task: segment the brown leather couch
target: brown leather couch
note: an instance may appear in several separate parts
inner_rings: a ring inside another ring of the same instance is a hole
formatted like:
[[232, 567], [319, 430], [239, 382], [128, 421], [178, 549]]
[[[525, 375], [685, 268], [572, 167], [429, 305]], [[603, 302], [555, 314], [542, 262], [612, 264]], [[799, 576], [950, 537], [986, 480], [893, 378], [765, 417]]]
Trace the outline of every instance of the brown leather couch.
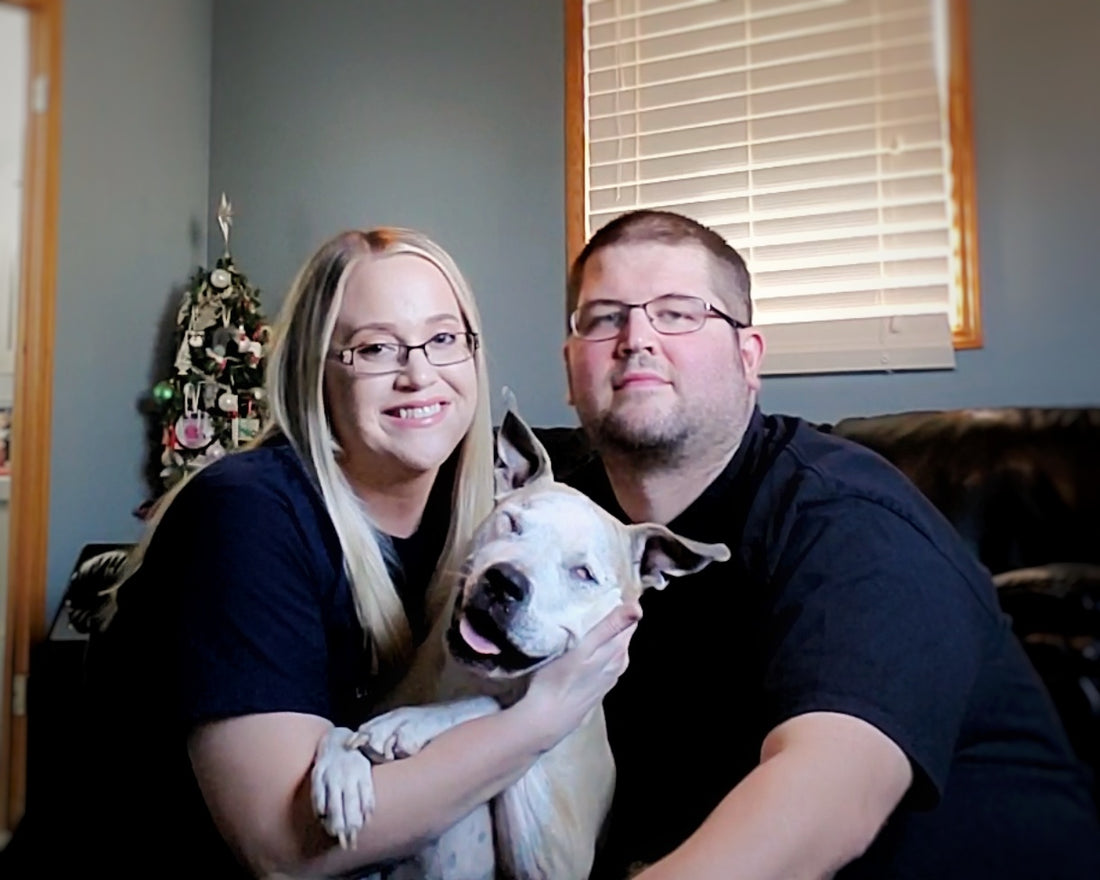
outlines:
[[[873, 449], [901, 469], [957, 529], [963, 539], [994, 576], [1002, 606], [1050, 692], [1077, 752], [1095, 770], [1097, 799], [1100, 804], [1100, 407], [1092, 408], [1002, 408], [909, 412], [847, 419], [817, 427]], [[557, 474], [566, 473], [589, 449], [581, 433], [573, 428], [536, 429], [550, 453]]]
[[1100, 564], [1100, 409], [1038, 408], [1001, 408], [904, 413], [842, 420], [831, 427], [832, 432], [875, 450], [899, 467], [947, 517], [993, 574], [1052, 563]]

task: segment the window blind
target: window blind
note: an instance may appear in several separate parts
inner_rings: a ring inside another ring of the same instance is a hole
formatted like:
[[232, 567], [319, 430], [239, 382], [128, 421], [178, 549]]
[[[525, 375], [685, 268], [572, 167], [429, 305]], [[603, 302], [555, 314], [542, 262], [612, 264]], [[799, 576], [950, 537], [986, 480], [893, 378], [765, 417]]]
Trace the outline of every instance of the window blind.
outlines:
[[587, 220], [589, 234], [617, 215], [639, 207], [681, 212], [715, 229], [744, 255], [753, 277], [754, 319], [768, 338], [767, 373], [934, 368], [954, 366], [950, 323], [958, 284], [957, 239], [952, 197], [945, 0], [589, 0], [585, 5]]

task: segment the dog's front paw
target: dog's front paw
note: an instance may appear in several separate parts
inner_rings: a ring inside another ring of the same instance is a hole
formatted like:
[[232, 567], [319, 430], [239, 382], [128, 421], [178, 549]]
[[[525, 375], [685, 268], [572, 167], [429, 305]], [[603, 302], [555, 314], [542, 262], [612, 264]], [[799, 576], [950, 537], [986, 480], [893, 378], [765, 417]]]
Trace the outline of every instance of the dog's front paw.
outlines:
[[441, 710], [440, 706], [412, 706], [399, 708], [373, 719], [362, 725], [350, 740], [350, 746], [360, 749], [376, 763], [391, 761], [415, 755], [438, 735], [453, 726], [455, 722], [451, 714]]
[[311, 774], [311, 797], [313, 808], [328, 834], [336, 838], [344, 849], [355, 846], [358, 833], [370, 818], [374, 808], [374, 797], [370, 760], [351, 743], [354, 733], [350, 729], [337, 727], [325, 734], [317, 748]]

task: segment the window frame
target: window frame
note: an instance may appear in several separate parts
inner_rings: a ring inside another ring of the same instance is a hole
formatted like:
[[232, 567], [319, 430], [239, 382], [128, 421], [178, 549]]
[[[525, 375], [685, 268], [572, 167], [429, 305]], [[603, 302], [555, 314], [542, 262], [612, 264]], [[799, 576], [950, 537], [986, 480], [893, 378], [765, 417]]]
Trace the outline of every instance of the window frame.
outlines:
[[[952, 342], [955, 350], [980, 348], [983, 344], [980, 301], [975, 175], [973, 153], [971, 83], [969, 56], [969, 17], [967, 0], [947, 0], [949, 36], [949, 105], [948, 110], [952, 163], [952, 191], [959, 252], [957, 284], [960, 292], [958, 313], [953, 321]], [[565, 196], [566, 258], [570, 266], [583, 247], [586, 239], [585, 222], [587, 177], [585, 161], [586, 155], [584, 72], [584, 0], [564, 0], [564, 51]]]

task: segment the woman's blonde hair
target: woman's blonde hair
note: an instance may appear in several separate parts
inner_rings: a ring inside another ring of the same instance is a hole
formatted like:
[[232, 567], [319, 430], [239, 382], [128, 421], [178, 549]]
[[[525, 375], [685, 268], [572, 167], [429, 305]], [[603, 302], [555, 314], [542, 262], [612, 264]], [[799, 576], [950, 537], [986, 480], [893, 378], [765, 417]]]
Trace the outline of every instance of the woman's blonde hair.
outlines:
[[[450, 256], [429, 238], [411, 229], [380, 228], [367, 231], [346, 231], [325, 242], [299, 271], [281, 308], [275, 326], [265, 374], [271, 421], [256, 444], [277, 433], [285, 435], [318, 485], [339, 539], [360, 623], [369, 642], [375, 669], [391, 669], [407, 660], [413, 648], [411, 627], [386, 565], [379, 532], [338, 464], [339, 448], [328, 417], [324, 381], [325, 365], [351, 266], [360, 260], [406, 253], [427, 260], [443, 274], [452, 289], [469, 330], [481, 335], [481, 320], [470, 288]], [[428, 591], [426, 605], [429, 622], [443, 609], [460, 566], [463, 549], [492, 505], [492, 442], [485, 347], [479, 344], [474, 355], [477, 378], [477, 400], [472, 424], [459, 446], [449, 529]], [[127, 570], [131, 573], [139, 566], [150, 534], [178, 489], [158, 504], [156, 515]]]

